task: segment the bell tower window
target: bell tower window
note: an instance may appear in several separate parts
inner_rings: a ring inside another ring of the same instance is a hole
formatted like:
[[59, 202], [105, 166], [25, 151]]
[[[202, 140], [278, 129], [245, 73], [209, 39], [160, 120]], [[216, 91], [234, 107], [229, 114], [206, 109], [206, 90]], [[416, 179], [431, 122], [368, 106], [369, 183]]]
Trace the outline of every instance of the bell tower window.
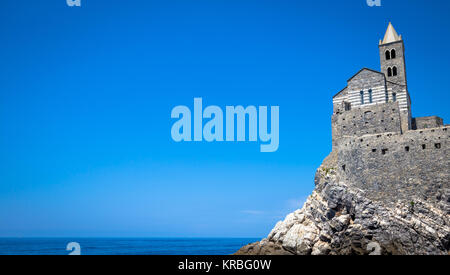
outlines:
[[390, 55], [391, 59], [395, 59], [396, 57], [396, 53], [395, 49], [392, 49], [390, 53]]
[[385, 52], [385, 56], [386, 60], [390, 60], [391, 58], [391, 54], [389, 50], [388, 50]]
[[389, 67], [387, 70], [387, 76], [390, 77], [392, 76], [392, 69]]
[[392, 69], [392, 76], [397, 76], [397, 67], [394, 66]]

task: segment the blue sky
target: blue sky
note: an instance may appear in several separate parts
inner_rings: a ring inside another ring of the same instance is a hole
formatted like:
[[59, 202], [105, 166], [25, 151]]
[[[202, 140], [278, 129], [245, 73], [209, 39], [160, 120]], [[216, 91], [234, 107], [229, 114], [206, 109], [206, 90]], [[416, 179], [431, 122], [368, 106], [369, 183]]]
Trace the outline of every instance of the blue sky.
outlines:
[[[346, 80], [363, 67], [379, 69], [378, 44], [390, 20], [405, 40], [407, 73], [413, 116], [439, 115], [446, 121], [450, 120], [448, 77], [450, 73], [449, 1], [382, 1], [382, 7], [368, 7], [364, 1], [211, 0], [117, 1], [83, 0], [80, 8], [66, 7], [65, 0], [37, 1], [4, 0], [0, 11], [0, 236], [19, 237], [49, 236], [112, 237], [264, 237], [276, 222], [301, 205], [314, 188], [314, 171], [331, 150], [331, 97], [346, 85]], [[204, 106], [249, 105], [280, 106], [280, 146], [276, 153], [261, 153], [257, 143], [175, 143], [170, 136], [172, 108], [178, 105], [193, 106], [193, 97], [202, 97]]]

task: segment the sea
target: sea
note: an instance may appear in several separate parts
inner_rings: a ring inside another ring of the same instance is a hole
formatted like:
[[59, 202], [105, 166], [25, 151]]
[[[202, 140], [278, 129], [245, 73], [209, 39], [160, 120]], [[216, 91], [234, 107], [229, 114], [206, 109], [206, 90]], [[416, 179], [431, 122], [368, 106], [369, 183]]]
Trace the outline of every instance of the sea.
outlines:
[[233, 253], [243, 246], [261, 240], [257, 238], [0, 238], [0, 255], [67, 255], [71, 254], [92, 255], [228, 255]]

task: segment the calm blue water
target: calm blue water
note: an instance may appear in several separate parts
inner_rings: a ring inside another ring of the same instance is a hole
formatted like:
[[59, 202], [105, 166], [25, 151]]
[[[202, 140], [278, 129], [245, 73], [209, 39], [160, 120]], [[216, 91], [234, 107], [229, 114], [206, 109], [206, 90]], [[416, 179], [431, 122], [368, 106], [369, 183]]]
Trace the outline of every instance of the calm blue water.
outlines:
[[12, 254], [13, 255], [66, 255], [71, 252], [66, 250], [67, 244], [71, 242], [79, 242], [82, 255], [223, 255], [235, 253], [241, 247], [249, 243], [257, 241], [260, 239], [244, 238], [207, 238], [203, 239], [197, 238], [172, 238], [168, 239], [162, 238], [130, 238], [126, 239], [120, 238], [0, 238], [0, 255]]

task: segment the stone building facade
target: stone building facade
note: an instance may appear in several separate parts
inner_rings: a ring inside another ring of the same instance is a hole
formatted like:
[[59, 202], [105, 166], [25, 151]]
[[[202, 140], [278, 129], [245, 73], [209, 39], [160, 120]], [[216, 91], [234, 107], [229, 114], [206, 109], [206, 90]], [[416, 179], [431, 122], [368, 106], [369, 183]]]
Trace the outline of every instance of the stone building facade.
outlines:
[[[402, 38], [389, 23], [384, 39], [379, 42], [381, 72], [363, 68], [347, 81], [347, 86], [333, 97], [332, 134], [333, 152], [337, 157], [337, 170], [340, 177], [347, 182], [369, 192], [371, 198], [385, 201], [401, 199], [408, 200], [418, 196], [422, 199], [436, 202], [450, 214], [450, 166], [448, 141], [450, 137], [448, 125], [444, 125], [442, 118], [435, 116], [412, 118], [411, 102], [407, 84], [405, 60], [405, 48]], [[397, 189], [402, 187], [401, 198]]]

